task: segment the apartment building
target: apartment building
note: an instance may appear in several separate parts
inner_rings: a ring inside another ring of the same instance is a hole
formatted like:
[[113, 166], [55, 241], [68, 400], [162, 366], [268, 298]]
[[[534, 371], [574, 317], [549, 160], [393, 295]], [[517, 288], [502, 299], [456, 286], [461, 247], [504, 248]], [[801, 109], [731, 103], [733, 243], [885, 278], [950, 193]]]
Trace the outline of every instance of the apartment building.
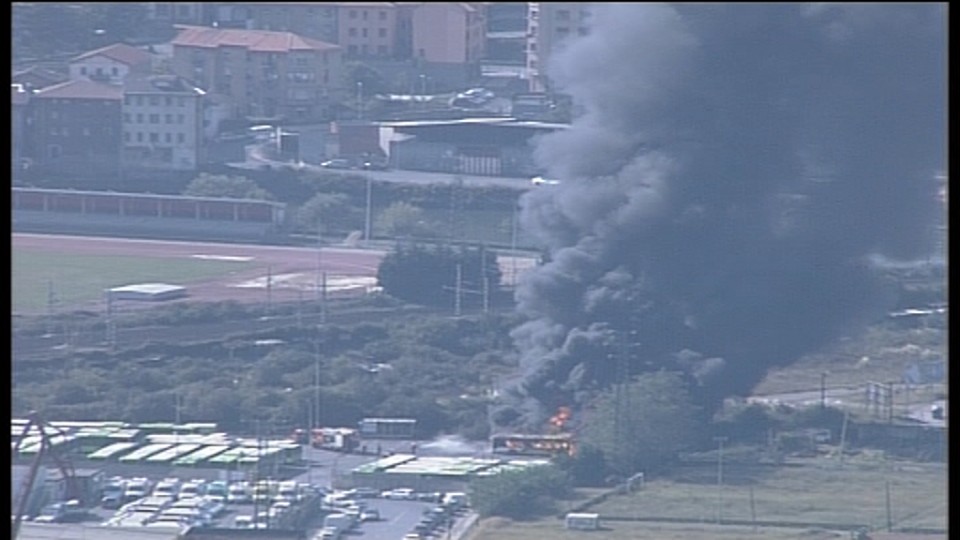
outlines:
[[69, 63], [69, 73], [70, 79], [85, 79], [117, 85], [121, 84], [126, 76], [132, 72], [150, 72], [153, 57], [148, 52], [124, 43], [117, 43], [105, 47], [84, 53], [73, 58]]
[[486, 36], [485, 17], [485, 3], [473, 3], [438, 2], [436, 3], [423, 3], [413, 8], [412, 13], [413, 41], [412, 45], [414, 57], [423, 62], [439, 64], [478, 64], [483, 57]]
[[340, 15], [338, 43], [344, 48], [346, 56], [350, 58], [394, 58], [398, 56], [398, 51], [403, 49], [398, 31], [398, 18], [402, 16], [397, 5], [391, 2], [357, 2], [339, 4]]
[[27, 117], [27, 109], [29, 104], [30, 90], [22, 84], [13, 83], [11, 86], [11, 131], [12, 169], [14, 179], [16, 180], [24, 164], [24, 153], [23, 149], [26, 137]]
[[213, 13], [214, 3], [206, 2], [146, 2], [148, 17], [153, 20], [164, 21], [172, 23], [202, 25], [211, 24], [213, 20]]
[[177, 75], [144, 75], [136, 74], [128, 77], [124, 84], [123, 115], [123, 158], [125, 167], [187, 171], [196, 170], [202, 160], [203, 138], [203, 99], [205, 92]]
[[217, 98], [226, 100], [234, 116], [258, 119], [325, 120], [329, 108], [336, 99], [343, 85], [341, 46], [285, 32], [182, 26], [173, 42], [172, 70]]
[[83, 79], [64, 82], [38, 90], [30, 96], [30, 123], [27, 129], [28, 138], [24, 153], [38, 167], [49, 171], [82, 173], [116, 172], [120, 167], [122, 87]]
[[533, 86], [530, 90], [537, 91], [549, 90], [550, 86], [547, 72], [551, 54], [555, 52], [567, 42], [575, 37], [588, 35], [588, 22], [590, 15], [590, 4], [585, 2], [562, 3], [558, 2], [530, 2], [528, 18], [528, 43], [527, 66]]
[[334, 2], [245, 2], [243, 3], [218, 3], [214, 13], [214, 18], [218, 27], [225, 28], [290, 32], [301, 36], [339, 45], [339, 27], [338, 22], [339, 4]]

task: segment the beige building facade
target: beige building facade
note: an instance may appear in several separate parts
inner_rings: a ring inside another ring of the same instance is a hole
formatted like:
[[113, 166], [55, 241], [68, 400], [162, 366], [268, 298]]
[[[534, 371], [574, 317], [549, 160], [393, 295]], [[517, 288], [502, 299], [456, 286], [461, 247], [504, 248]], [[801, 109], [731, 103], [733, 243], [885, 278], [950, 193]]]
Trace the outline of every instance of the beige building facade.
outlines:
[[343, 86], [342, 48], [336, 45], [286, 32], [211, 28], [184, 26], [173, 42], [173, 70], [220, 100], [225, 100], [232, 109], [232, 115], [237, 118], [318, 120], [323, 118]]

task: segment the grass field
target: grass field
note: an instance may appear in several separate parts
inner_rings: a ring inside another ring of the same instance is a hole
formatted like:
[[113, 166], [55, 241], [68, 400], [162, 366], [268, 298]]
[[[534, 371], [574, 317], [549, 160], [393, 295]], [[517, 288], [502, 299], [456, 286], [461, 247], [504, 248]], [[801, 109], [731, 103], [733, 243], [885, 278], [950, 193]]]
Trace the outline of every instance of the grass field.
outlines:
[[201, 279], [225, 275], [250, 268], [252, 263], [245, 262], [116, 256], [75, 255], [44, 253], [20, 250], [12, 250], [12, 309], [14, 313], [38, 313], [47, 309], [50, 289], [54, 294], [57, 306], [70, 306], [102, 299], [104, 289], [143, 282], [161, 282], [173, 284], [182, 284]]
[[[804, 460], [803, 467], [761, 469], [754, 467], [726, 470], [721, 498], [713, 469], [680, 479], [650, 481], [639, 491], [626, 495], [615, 495], [589, 509], [605, 517], [636, 518], [675, 518], [691, 520], [691, 524], [672, 524], [610, 520], [603, 523], [606, 530], [590, 534], [591, 538], [606, 540], [660, 538], [714, 539], [721, 538], [816, 538], [817, 524], [865, 525], [881, 530], [887, 525], [886, 494], [889, 483], [891, 521], [895, 528], [947, 529], [947, 490], [946, 465], [885, 462], [875, 453], [847, 458], [842, 465], [833, 457]], [[532, 522], [511, 522], [495, 519], [482, 524], [469, 540], [515, 539], [520, 540], [582, 538], [583, 534], [563, 530], [561, 522], [552, 517]], [[756, 532], [748, 525], [714, 526], [719, 506], [723, 519], [751, 522], [755, 514], [758, 522], [795, 522], [812, 524], [807, 528], [762, 528]]]

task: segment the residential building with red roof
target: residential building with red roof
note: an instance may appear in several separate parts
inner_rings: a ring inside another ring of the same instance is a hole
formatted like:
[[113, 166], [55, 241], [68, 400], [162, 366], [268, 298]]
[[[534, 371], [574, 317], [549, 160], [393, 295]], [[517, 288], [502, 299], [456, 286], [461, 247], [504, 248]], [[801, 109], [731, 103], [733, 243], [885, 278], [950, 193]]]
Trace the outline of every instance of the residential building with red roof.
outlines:
[[122, 87], [81, 79], [68, 81], [36, 91], [30, 97], [30, 112], [31, 122], [27, 130], [28, 136], [24, 154], [31, 159], [38, 169], [52, 172], [71, 173], [82, 171], [88, 174], [100, 172], [116, 173], [120, 168]]
[[152, 55], [145, 51], [124, 43], [118, 43], [87, 52], [74, 57], [69, 64], [70, 79], [85, 79], [114, 84], [121, 84], [125, 77], [132, 72], [149, 72], [152, 64]]
[[35, 90], [61, 83], [69, 79], [68, 75], [59, 71], [38, 65], [16, 71], [12, 74], [12, 84], [22, 84], [26, 89]]
[[343, 85], [341, 46], [287, 32], [214, 28], [190, 26], [178, 26], [179, 33], [173, 41], [173, 71], [215, 96], [228, 98], [235, 117], [276, 120], [284, 119], [313, 120], [325, 119]]

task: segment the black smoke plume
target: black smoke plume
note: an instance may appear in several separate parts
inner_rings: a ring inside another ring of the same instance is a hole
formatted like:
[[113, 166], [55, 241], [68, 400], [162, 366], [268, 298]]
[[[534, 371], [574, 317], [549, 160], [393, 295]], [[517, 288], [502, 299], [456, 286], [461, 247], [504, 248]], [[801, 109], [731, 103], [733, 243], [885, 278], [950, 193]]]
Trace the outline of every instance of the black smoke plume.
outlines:
[[544, 137], [537, 146], [536, 159], [561, 184], [537, 187], [522, 199], [522, 225], [540, 239], [550, 260], [525, 275], [516, 293], [520, 310], [529, 320], [513, 332], [524, 372], [493, 419], [540, 428], [557, 405], [578, 404], [592, 391], [637, 372], [663, 368], [684, 370], [708, 402], [749, 391], [771, 366], [788, 363], [872, 318], [890, 302], [888, 288], [870, 263], [871, 256], [903, 261], [924, 255], [937, 210], [935, 174], [945, 166], [946, 48], [945, 4], [620, 4], [593, 4], [589, 32], [552, 56], [550, 72], [557, 88], [571, 95], [579, 114], [570, 128]]

